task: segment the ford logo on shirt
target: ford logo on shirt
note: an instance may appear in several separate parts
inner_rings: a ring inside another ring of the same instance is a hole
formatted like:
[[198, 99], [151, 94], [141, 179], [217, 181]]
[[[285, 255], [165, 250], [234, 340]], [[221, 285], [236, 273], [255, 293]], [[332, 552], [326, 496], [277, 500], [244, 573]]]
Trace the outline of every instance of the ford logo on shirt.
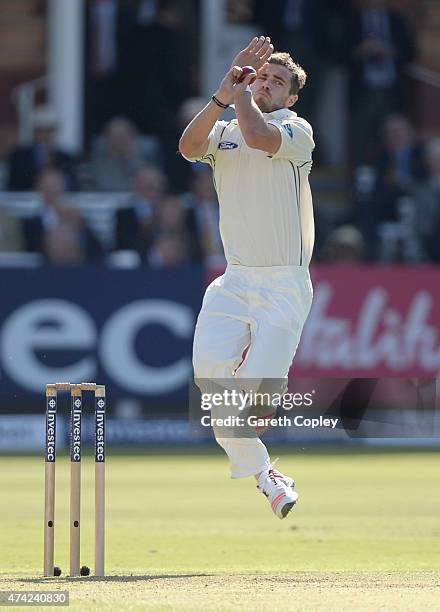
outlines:
[[238, 148], [238, 144], [233, 142], [227, 141], [223, 141], [219, 143], [218, 148], [218, 149], [223, 150], [229, 150], [233, 149]]

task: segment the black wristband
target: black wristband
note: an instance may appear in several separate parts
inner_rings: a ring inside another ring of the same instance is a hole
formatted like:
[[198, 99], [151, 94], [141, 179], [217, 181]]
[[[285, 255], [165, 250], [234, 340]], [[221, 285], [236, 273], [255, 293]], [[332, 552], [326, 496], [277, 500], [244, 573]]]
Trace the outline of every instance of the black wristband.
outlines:
[[216, 105], [223, 109], [226, 109], [230, 106], [227, 104], [225, 104], [220, 101], [214, 94], [211, 99]]

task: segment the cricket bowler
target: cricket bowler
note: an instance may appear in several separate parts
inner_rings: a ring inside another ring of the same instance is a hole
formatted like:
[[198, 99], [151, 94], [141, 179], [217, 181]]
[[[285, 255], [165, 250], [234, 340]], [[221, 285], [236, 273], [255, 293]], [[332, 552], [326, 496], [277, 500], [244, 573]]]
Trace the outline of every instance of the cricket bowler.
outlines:
[[[313, 134], [311, 125], [291, 110], [306, 80], [306, 72], [286, 53], [275, 52], [269, 37], [256, 37], [235, 58], [211, 100], [184, 130], [179, 143], [179, 151], [188, 161], [201, 161], [211, 166], [220, 207], [220, 229], [227, 265], [225, 273], [210, 284], [205, 294], [195, 330], [193, 357], [194, 377], [200, 389], [207, 381], [233, 379], [245, 390], [249, 381], [279, 380], [285, 383], [311, 306], [313, 293], [309, 270], [314, 241], [314, 227], [312, 197], [308, 179], [312, 164]], [[232, 478], [256, 477], [258, 490], [266, 496], [274, 513], [280, 518], [285, 518], [298, 500], [293, 480], [273, 468], [267, 449], [259, 437], [226, 436], [214, 428], [217, 443], [227, 452]], [[228, 122], [220, 119], [224, 109], [234, 104], [236, 118]], [[244, 66], [252, 66], [256, 71], [243, 70]]]

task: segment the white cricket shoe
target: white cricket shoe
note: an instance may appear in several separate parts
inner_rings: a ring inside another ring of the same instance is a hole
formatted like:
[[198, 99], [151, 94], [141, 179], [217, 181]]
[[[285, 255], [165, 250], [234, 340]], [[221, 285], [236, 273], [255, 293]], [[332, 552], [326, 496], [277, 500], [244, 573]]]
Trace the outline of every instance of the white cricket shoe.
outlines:
[[273, 511], [280, 519], [284, 519], [296, 503], [299, 497], [296, 491], [294, 491], [294, 483], [293, 479], [280, 473], [271, 466], [267, 471], [261, 473], [258, 482], [257, 488], [267, 497]]

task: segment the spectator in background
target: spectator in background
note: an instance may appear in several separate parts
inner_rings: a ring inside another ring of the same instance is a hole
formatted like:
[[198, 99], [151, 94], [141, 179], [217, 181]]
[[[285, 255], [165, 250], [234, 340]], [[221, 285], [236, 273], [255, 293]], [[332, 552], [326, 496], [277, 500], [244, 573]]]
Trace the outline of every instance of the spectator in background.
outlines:
[[142, 132], [155, 134], [161, 141], [165, 159], [165, 170], [172, 180], [177, 148], [178, 134], [176, 116], [182, 102], [191, 95], [191, 68], [196, 62], [192, 52], [193, 42], [188, 35], [185, 23], [184, 6], [177, 0], [157, 0], [155, 20], [145, 25], [139, 25], [133, 46], [137, 75], [134, 89], [131, 94], [132, 116]]
[[290, 53], [294, 61], [303, 66], [308, 76], [307, 86], [302, 90], [300, 98], [295, 106], [295, 111], [315, 125], [314, 117], [316, 96], [320, 85], [322, 70], [322, 64], [317, 55], [318, 40], [323, 37], [326, 27], [325, 19], [326, 9], [324, 0], [277, 0], [277, 2], [269, 3], [265, 0], [254, 0], [254, 17], [262, 32], [266, 35], [270, 36], [276, 50], [280, 48]]
[[405, 117], [398, 115], [392, 115], [386, 119], [382, 129], [382, 143], [374, 173], [376, 178], [371, 197], [360, 209], [360, 220], [364, 237], [369, 247], [369, 253], [370, 259], [376, 259], [377, 233], [379, 225], [384, 222], [398, 220], [398, 205], [399, 199], [410, 194], [415, 180], [420, 180], [425, 174], [422, 152], [416, 141], [413, 127]]
[[[188, 164], [184, 158], [178, 152], [171, 161], [170, 172], [173, 179], [173, 184], [178, 191], [184, 192], [190, 189], [193, 175], [199, 170], [206, 167], [202, 163]], [[182, 133], [191, 120], [203, 109], [206, 104], [206, 100], [201, 97], [194, 97], [184, 100], [178, 111], [177, 118], [177, 128], [179, 133]]]
[[[178, 236], [181, 243], [185, 248], [186, 257], [193, 262], [200, 262], [202, 258], [202, 251], [193, 210], [185, 208], [181, 197], [169, 193], [167, 196], [163, 198], [157, 208], [154, 223], [154, 233], [159, 237], [163, 235], [174, 236]], [[153, 246], [152, 252], [155, 251]]]
[[413, 190], [417, 224], [417, 232], [420, 240], [424, 258], [435, 262], [440, 263], [440, 138], [436, 138], [427, 144], [424, 152], [425, 156], [427, 172], [427, 178], [423, 181], [417, 182]]
[[145, 260], [153, 239], [153, 222], [156, 209], [166, 189], [166, 178], [162, 171], [156, 168], [147, 166], [139, 169], [134, 177], [134, 194], [127, 208], [119, 209], [116, 214], [116, 250], [136, 250], [142, 260]]
[[59, 170], [51, 169], [45, 169], [38, 179], [37, 186], [41, 200], [41, 210], [37, 216], [24, 219], [23, 224], [23, 230], [26, 251], [42, 253], [50, 264], [62, 266], [82, 264], [87, 261], [99, 259], [102, 253], [101, 246], [92, 232], [87, 226], [78, 211], [68, 202], [65, 191], [65, 182], [63, 174]]
[[165, 232], [160, 234], [156, 237], [149, 254], [148, 261], [151, 268], [156, 269], [174, 267], [178, 267], [189, 263], [188, 246], [184, 236], [180, 233], [170, 232]]
[[57, 117], [49, 107], [40, 107], [34, 114], [33, 120], [34, 134], [34, 139], [29, 145], [21, 146], [11, 152], [7, 161], [7, 189], [11, 191], [26, 191], [34, 189], [37, 178], [42, 171], [47, 168], [55, 168], [61, 171], [65, 178], [67, 189], [72, 191], [77, 187], [76, 172], [76, 162], [74, 157], [60, 149], [56, 143]]
[[270, 36], [276, 50], [280, 48], [284, 49], [291, 54], [295, 61], [306, 64], [307, 60], [307, 52], [314, 49], [312, 29], [313, 25], [313, 18], [318, 17], [314, 8], [317, 0], [280, 0], [272, 5], [268, 5], [264, 0], [254, 0], [254, 19], [266, 35]]
[[185, 23], [185, 6], [178, 0], [158, 0], [154, 20], [145, 25], [139, 23], [133, 43], [133, 56], [136, 62], [137, 76], [132, 104], [136, 111], [134, 119], [144, 133], [168, 133], [181, 102], [191, 95], [190, 76], [191, 63], [194, 59], [189, 51], [193, 47]]
[[410, 122], [402, 115], [392, 115], [386, 119], [383, 126], [382, 147], [376, 167], [378, 190], [383, 191], [400, 191], [407, 192], [414, 180], [422, 178], [424, 174], [424, 165], [421, 147], [417, 144], [414, 129]]
[[203, 167], [203, 169], [194, 175], [192, 183], [192, 190], [184, 196], [185, 204], [187, 208], [193, 212], [195, 223], [200, 240], [203, 259], [206, 264], [211, 264], [215, 266], [221, 266], [226, 263], [219, 228], [219, 206], [216, 192], [214, 187], [212, 173], [209, 168]]
[[103, 138], [96, 141], [92, 153], [90, 172], [93, 188], [99, 191], [130, 191], [134, 175], [139, 168], [146, 163], [157, 163], [157, 148], [153, 143], [149, 150], [143, 150], [142, 141], [134, 125], [126, 119], [121, 117], [115, 117], [106, 126]]
[[389, 8], [387, 0], [354, 0], [355, 9], [348, 33], [349, 38], [348, 43], [351, 71], [350, 86], [352, 123], [351, 127], [354, 164], [359, 165], [368, 162], [384, 118], [391, 113], [401, 111], [405, 105], [405, 90], [403, 86], [403, 72], [405, 65], [412, 61], [415, 54], [415, 46], [413, 37], [403, 16]]
[[364, 261], [365, 251], [365, 244], [362, 236], [359, 230], [355, 227], [351, 225], [345, 225], [338, 228], [331, 233], [321, 252], [323, 263], [340, 264], [359, 264]]
[[99, 133], [104, 125], [114, 116], [127, 114], [128, 98], [125, 91], [132, 86], [132, 82], [136, 77], [138, 66], [133, 62], [132, 51], [133, 37], [136, 29], [137, 11], [137, 2], [132, 0], [91, 0], [86, 3], [87, 8], [86, 15], [87, 24], [86, 29], [86, 131], [88, 136]]
[[253, 0], [227, 0], [226, 7], [227, 21], [231, 24], [247, 24], [252, 21], [253, 17]]

